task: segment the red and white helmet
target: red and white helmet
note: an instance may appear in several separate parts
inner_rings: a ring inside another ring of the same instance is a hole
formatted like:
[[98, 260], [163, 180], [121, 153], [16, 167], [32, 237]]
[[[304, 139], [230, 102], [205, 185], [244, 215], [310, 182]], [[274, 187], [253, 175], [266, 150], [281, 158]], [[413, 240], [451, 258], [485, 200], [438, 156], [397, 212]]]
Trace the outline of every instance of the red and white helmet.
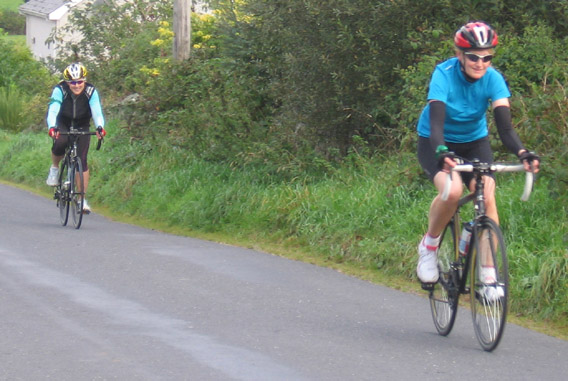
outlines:
[[454, 40], [456, 47], [462, 50], [475, 49], [488, 49], [496, 47], [498, 43], [498, 38], [497, 34], [493, 28], [483, 21], [477, 21], [468, 23], [461, 27], [455, 34]]

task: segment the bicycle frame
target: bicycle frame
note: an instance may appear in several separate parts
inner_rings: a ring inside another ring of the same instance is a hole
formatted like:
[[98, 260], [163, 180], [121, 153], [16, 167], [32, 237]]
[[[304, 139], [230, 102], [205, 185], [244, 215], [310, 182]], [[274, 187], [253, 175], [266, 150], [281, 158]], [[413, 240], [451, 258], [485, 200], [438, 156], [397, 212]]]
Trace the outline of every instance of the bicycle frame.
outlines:
[[454, 241], [455, 243], [454, 247], [456, 262], [451, 263], [451, 269], [455, 272], [454, 279], [457, 280], [458, 290], [459, 294], [467, 294], [471, 290], [467, 287], [468, 275], [470, 269], [472, 252], [474, 248], [470, 245], [465, 255], [460, 255], [459, 250], [459, 239], [461, 231], [462, 222], [461, 215], [461, 208], [470, 202], [474, 202], [474, 215], [472, 229], [472, 236], [469, 241], [474, 242], [474, 234], [476, 234], [480, 218], [485, 216], [485, 200], [484, 191], [485, 181], [482, 173], [478, 172], [474, 172], [475, 187], [475, 191], [463, 197], [458, 201], [458, 205], [453, 217], [452, 216], [453, 228], [452, 233], [455, 237]]
[[[454, 264], [460, 272], [459, 292], [463, 294], [469, 292], [467, 285], [467, 275], [470, 269], [472, 252], [475, 246], [470, 245], [465, 257], [459, 255], [458, 239], [459, 239], [461, 225], [460, 210], [464, 205], [470, 202], [474, 202], [474, 213], [471, 242], [475, 241], [474, 237], [478, 234], [478, 227], [481, 219], [486, 217], [485, 196], [484, 192], [485, 182], [485, 176], [495, 172], [511, 172], [524, 171], [524, 164], [514, 164], [500, 163], [492, 164], [482, 163], [478, 160], [474, 160], [471, 164], [460, 164], [453, 168], [447, 176], [447, 179], [442, 196], [443, 201], [447, 200], [451, 186], [453, 172], [473, 172], [475, 183], [475, 191], [461, 198], [458, 202], [458, 206], [452, 218], [456, 240], [455, 250], [456, 254], [455, 258], [460, 258], [459, 262]], [[526, 179], [523, 194], [521, 197], [521, 201], [527, 201], [530, 196], [533, 186], [534, 176], [532, 172], [526, 172]]]
[[[60, 212], [61, 225], [65, 226], [67, 224], [70, 206], [72, 204], [74, 226], [77, 230], [80, 228], [82, 220], [84, 196], [83, 168], [81, 160], [78, 154], [78, 140], [80, 136], [89, 135], [95, 135], [95, 132], [81, 131], [72, 128], [67, 132], [60, 132], [60, 135], [67, 135], [69, 136], [64, 155], [61, 161], [61, 167], [58, 184], [55, 190], [54, 197], [57, 201]], [[99, 139], [97, 146], [97, 150], [99, 150], [103, 139]]]

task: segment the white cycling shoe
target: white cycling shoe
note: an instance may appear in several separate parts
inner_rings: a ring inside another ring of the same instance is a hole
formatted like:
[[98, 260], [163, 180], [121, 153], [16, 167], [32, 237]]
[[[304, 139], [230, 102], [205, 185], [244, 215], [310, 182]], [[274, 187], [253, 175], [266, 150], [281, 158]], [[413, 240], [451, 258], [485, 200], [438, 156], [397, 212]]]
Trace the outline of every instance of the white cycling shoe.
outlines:
[[497, 283], [497, 278], [496, 271], [494, 267], [488, 267], [482, 266], [480, 270], [480, 279], [484, 285], [481, 289], [481, 293], [485, 300], [491, 303], [495, 302], [504, 297], [504, 288]]
[[54, 187], [58, 185], [59, 169], [58, 167], [55, 167], [51, 166], [49, 172], [48, 177], [46, 181], [46, 184], [49, 186]]
[[88, 204], [86, 199], [84, 199], [83, 202], [83, 214], [89, 214], [91, 213], [91, 209], [89, 205]]
[[419, 279], [422, 283], [437, 283], [439, 276], [437, 252], [437, 248], [429, 247], [425, 245], [423, 238], [418, 247], [419, 257], [417, 268], [417, 275]]

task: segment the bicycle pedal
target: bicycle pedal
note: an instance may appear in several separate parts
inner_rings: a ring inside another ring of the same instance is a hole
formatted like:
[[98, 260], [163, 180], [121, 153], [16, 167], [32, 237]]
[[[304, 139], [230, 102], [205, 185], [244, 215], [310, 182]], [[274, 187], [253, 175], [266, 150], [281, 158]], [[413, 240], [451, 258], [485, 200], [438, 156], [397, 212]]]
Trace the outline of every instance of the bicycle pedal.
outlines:
[[434, 287], [436, 283], [422, 283], [421, 281], [421, 286], [423, 290], [427, 291], [431, 291], [434, 290]]

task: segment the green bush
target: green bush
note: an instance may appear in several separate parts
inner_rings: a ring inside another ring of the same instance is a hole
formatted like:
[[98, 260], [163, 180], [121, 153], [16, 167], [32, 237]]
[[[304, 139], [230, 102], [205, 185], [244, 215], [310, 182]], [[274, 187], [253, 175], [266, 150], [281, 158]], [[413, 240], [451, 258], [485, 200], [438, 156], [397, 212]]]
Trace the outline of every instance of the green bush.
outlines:
[[43, 65], [34, 59], [27, 47], [19, 47], [4, 40], [0, 39], [0, 76], [0, 128], [12, 131], [18, 131], [30, 127], [36, 127], [41, 124], [45, 114], [51, 86], [56, 82]]
[[14, 85], [18, 86], [23, 93], [30, 95], [34, 95], [40, 93], [47, 93], [54, 82], [46, 67], [41, 63], [35, 60], [27, 47], [16, 46], [0, 38], [0, 62], [3, 62], [0, 66], [0, 86], [3, 87]]
[[568, 79], [568, 40], [560, 39], [554, 37], [552, 28], [541, 23], [534, 26], [527, 27], [521, 35], [506, 34], [501, 38], [495, 61], [495, 65], [505, 74], [512, 91], [514, 97], [520, 94], [532, 93], [533, 85], [537, 84], [545, 87], [556, 82], [565, 83]]
[[25, 33], [26, 21], [25, 16], [19, 14], [18, 12], [9, 10], [0, 10], [0, 29], [2, 29], [7, 33], [13, 35], [24, 35]]

